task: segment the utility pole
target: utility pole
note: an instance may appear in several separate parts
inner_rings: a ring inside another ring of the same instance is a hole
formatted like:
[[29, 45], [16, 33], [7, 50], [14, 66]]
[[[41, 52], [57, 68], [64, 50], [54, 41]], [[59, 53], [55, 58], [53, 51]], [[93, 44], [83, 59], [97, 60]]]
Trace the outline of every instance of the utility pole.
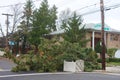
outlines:
[[6, 24], [6, 46], [8, 49], [8, 33], [9, 21], [9, 16], [14, 16], [10, 14], [6, 14], [4, 13], [1, 15], [5, 15], [7, 17]]
[[105, 51], [106, 53], [105, 48], [104, 33], [104, 1], [102, 0], [100, 0], [100, 4], [101, 16], [101, 25], [102, 23], [101, 32], [102, 44], [102, 70], [106, 70], [105, 57]]

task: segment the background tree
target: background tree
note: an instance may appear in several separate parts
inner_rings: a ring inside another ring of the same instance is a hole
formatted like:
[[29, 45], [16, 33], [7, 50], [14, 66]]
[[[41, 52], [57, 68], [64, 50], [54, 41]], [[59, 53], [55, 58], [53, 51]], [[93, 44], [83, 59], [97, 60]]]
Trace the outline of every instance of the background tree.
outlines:
[[[15, 35], [18, 27], [19, 22], [20, 24], [20, 19], [22, 11], [21, 10], [21, 5], [19, 4], [14, 4], [16, 5], [12, 5], [10, 8], [11, 12], [10, 13], [12, 17], [12, 19], [11, 17], [9, 21], [11, 22], [11, 23], [8, 28], [8, 31], [6, 33], [8, 33], [8, 36], [5, 38], [8, 38], [8, 40], [13, 42], [17, 39], [14, 39], [17, 37], [14, 37], [14, 33]], [[4, 39], [6, 35], [5, 34], [5, 30], [4, 32], [3, 26], [0, 26], [0, 30], [2, 34], [3, 38]], [[11, 50], [12, 52], [12, 47], [16, 44], [12, 45], [9, 44], [7, 44], [11, 46], [9, 47]], [[3, 44], [7, 43], [5, 41], [4, 40]], [[1, 46], [4, 47], [6, 46]]]
[[[19, 42], [19, 37], [21, 35], [17, 34], [18, 33], [18, 25], [20, 23], [20, 20], [21, 20], [22, 10], [21, 9], [23, 8], [21, 6], [20, 4], [17, 4], [12, 6], [13, 22], [11, 28], [10, 28], [11, 30], [10, 30], [10, 36], [9, 36], [10, 37], [10, 41], [17, 42], [17, 44], [12, 45], [11, 48], [13, 53], [18, 53], [18, 42]], [[14, 49], [14, 50], [13, 50]], [[13, 51], [14, 51], [14, 52]]]
[[0, 30], [3, 37], [5, 37], [5, 35], [2, 28], [1, 23], [0, 26]]
[[72, 17], [70, 17], [69, 16], [68, 21], [63, 20], [62, 23], [62, 27], [65, 31], [65, 35], [63, 36], [65, 40], [69, 41], [71, 43], [80, 43], [81, 46], [85, 46], [86, 45], [86, 41], [87, 41], [85, 38], [86, 30], [84, 28], [85, 25], [83, 25], [82, 20], [80, 16], [76, 16], [78, 15], [74, 12]]
[[[11, 20], [12, 24], [12, 27], [10, 24], [9, 29], [9, 31], [8, 29], [9, 33], [13, 34], [16, 30], [17, 31], [18, 24], [20, 23], [20, 17], [22, 12], [21, 9], [21, 5], [17, 4], [15, 6], [14, 4], [11, 8], [11, 14], [13, 15], [12, 18], [12, 22]], [[0, 30], [2, 34], [2, 36], [5, 36], [5, 34], [3, 30], [1, 24], [0, 26]]]
[[20, 22], [21, 18], [20, 18], [22, 14], [21, 7], [21, 5], [19, 4], [15, 4], [17, 5], [12, 6], [12, 10], [13, 18], [13, 23], [11, 28], [11, 32], [10, 33], [12, 34], [17, 31], [18, 27], [18, 25]]
[[30, 30], [32, 25], [33, 11], [33, 7], [34, 9], [32, 0], [27, 0], [27, 1], [24, 8], [23, 15], [21, 18], [22, 18], [21, 25], [19, 27], [21, 31], [22, 29], [23, 39], [22, 37], [23, 41], [23, 46], [22, 49], [23, 47], [23, 52], [25, 52], [25, 47], [27, 46], [28, 36]]
[[30, 33], [30, 38], [29, 39], [32, 44], [35, 45], [37, 51], [38, 46], [41, 42], [42, 38], [47, 34], [52, 31], [55, 31], [56, 30], [55, 21], [57, 18], [56, 13], [56, 9], [58, 9], [54, 6], [51, 8], [49, 8], [48, 1], [47, 0], [43, 0], [43, 2], [41, 3], [39, 8], [34, 11], [33, 16], [33, 24], [32, 29]]
[[49, 27], [49, 30], [50, 32], [55, 31], [57, 30], [56, 23], [57, 17], [56, 13], [57, 15], [57, 8], [54, 4], [53, 6], [50, 10], [49, 14], [50, 16], [49, 15], [50, 19], [48, 20], [50, 20], [49, 25], [50, 23]]

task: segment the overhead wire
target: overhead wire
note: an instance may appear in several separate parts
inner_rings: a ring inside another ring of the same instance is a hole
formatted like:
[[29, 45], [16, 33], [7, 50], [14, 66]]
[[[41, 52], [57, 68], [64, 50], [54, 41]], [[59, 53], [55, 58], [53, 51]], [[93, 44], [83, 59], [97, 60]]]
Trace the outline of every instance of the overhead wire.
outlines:
[[[79, 9], [75, 10], [76, 11], [81, 10], [94, 6], [95, 6], [99, 3], [94, 3], [96, 4], [90, 4], [92, 5], [85, 6]], [[120, 4], [115, 4], [117, 5], [111, 5], [113, 6], [106, 7], [106, 10], [110, 9], [114, 9], [120, 7]], [[3, 8], [12, 6], [17, 5], [22, 5], [26, 3], [18, 3], [16, 4], [8, 5], [4, 6], [0, 6], [0, 8]], [[94, 10], [96, 11], [87, 12], [89, 13], [84, 13], [83, 15], [88, 15], [86, 14], [91, 13], [89, 14], [100, 11], [98, 10]], [[42, 0], [35, 0], [32, 2], [40, 1]], [[109, 7], [110, 7], [110, 8], [109, 9]]]
[[[0, 8], [11, 7], [11, 6], [20, 5], [27, 4], [25, 3], [18, 3], [9, 5], [1, 6], [0, 7]], [[42, 1], [40, 0], [34, 0], [33, 2]]]
[[[113, 6], [108, 6], [104, 8], [104, 11], [107, 11], [118, 8], [120, 7], [120, 2], [119, 4], [111, 5]], [[77, 15], [79, 17], [80, 16], [84, 16], [95, 13], [100, 11], [100, 9], [95, 10], [91, 11], [81, 14]], [[62, 20], [62, 21], [67, 20], [73, 17], [69, 17], [66, 19]], [[87, 5], [86, 7], [80, 8], [83, 9], [84, 9], [88, 7]], [[92, 6], [91, 4], [90, 6]], [[59, 22], [59, 20], [57, 21]], [[61, 19], [60, 21], [61, 23]], [[93, 3], [93, 5], [94, 5], [94, 4]]]
[[[105, 11], [112, 10], [110, 9], [115, 9], [120, 7], [120, 4], [116, 4], [111, 6], [105, 7]], [[98, 10], [91, 11], [78, 15], [79, 16], [83, 16], [95, 13], [100, 11], [100, 9], [96, 9]], [[96, 4], [90, 4], [92, 5], [85, 6], [79, 9], [75, 10], [76, 11], [86, 9], [91, 7], [94, 6], [95, 6], [99, 3], [94, 3]], [[11, 6], [18, 5], [22, 5], [26, 3], [18, 3], [16, 4], [8, 5], [4, 6], [0, 6], [0, 8], [10, 7]], [[42, 0], [35, 0], [32, 2], [40, 1]], [[108, 3], [108, 2], [107, 1], [107, 3]]]
[[[105, 9], [103, 10], [107, 11], [118, 8], [120, 7], [120, 4], [116, 4], [111, 6], [105, 7]], [[100, 11], [100, 9], [99, 9], [92, 11], [81, 14], [83, 16], [90, 14], [95, 13]]]
[[[90, 7], [97, 5], [97, 3], [87, 6], [81, 7], [83, 8], [77, 9], [78, 10], [82, 10], [87, 8]], [[76, 10], [75, 10], [75, 11], [76, 11]]]

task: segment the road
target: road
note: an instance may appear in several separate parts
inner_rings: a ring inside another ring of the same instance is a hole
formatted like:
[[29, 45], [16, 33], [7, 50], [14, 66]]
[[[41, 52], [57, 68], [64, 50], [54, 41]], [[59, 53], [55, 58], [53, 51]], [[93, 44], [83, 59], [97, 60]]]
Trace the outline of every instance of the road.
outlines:
[[12, 62], [7, 59], [3, 58], [1, 59], [0, 57], [0, 71], [4, 70], [5, 71], [10, 71], [12, 68], [13, 67], [17, 66]]
[[86, 72], [88, 73], [83, 72], [85, 73], [81, 72], [83, 73], [20, 73], [6, 72], [0, 72], [0, 80], [120, 80], [120, 74], [118, 75], [114, 75], [103, 73], [94, 73], [88, 72], [90, 73]]

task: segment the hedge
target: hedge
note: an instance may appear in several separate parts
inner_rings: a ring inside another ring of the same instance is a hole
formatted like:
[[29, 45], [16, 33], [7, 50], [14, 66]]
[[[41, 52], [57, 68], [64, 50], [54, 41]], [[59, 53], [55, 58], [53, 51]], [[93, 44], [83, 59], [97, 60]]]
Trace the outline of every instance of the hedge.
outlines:
[[[108, 58], [107, 57], [106, 62], [120, 62], [120, 58]], [[102, 59], [98, 59], [97, 62], [102, 63]]]

